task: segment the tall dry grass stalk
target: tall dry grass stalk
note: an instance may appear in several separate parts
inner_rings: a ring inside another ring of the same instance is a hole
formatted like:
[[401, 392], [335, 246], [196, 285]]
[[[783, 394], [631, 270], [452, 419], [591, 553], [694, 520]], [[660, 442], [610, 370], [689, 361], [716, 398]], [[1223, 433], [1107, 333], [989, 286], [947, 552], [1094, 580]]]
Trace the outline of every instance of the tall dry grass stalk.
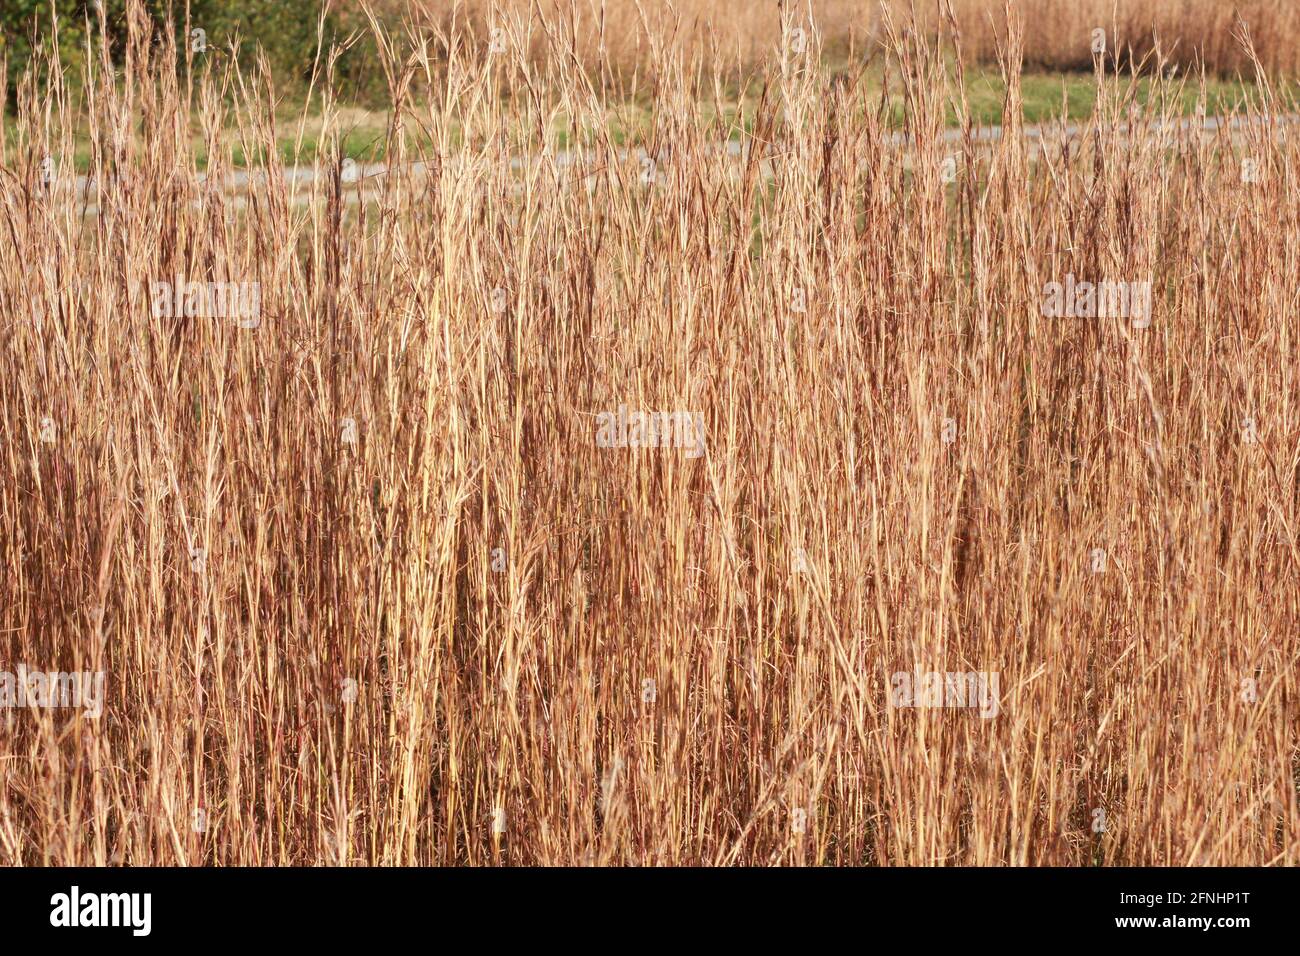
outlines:
[[[721, 93], [665, 54], [656, 61], [648, 155], [622, 152], [608, 131], [610, 112], [557, 31], [542, 62], [456, 44], [417, 34], [382, 40], [392, 98], [391, 173], [352, 182], [339, 163], [319, 163], [312, 181], [279, 175], [272, 77], [159, 45], [137, 7], [122, 70], [102, 59], [83, 89], [25, 87], [13, 137], [0, 145], [0, 622], [5, 668], [106, 674], [103, 714], [34, 704], [0, 711], [0, 861], [10, 864], [1295, 864], [1300, 857], [1297, 741], [1300, 249], [1295, 140], [1276, 123], [1290, 105], [1266, 98], [1213, 135], [1165, 124], [1168, 87], [1139, 109], [1130, 82], [1098, 73], [1098, 111], [1082, 136], [1039, 147], [1018, 135], [1020, 34], [1007, 33], [1007, 135], [991, 146], [944, 139], [943, 110], [959, 88], [921, 32], [887, 20], [885, 40], [903, 78], [910, 145], [891, 140], [880, 103], [850, 76], [833, 81], [785, 43], [750, 136], [699, 105]], [[1070, 276], [1154, 283], [1151, 322], [1043, 316], [1043, 286]], [[598, 416], [620, 408], [698, 414], [704, 445], [601, 448]], [[894, 674], [911, 671], [995, 675], [994, 709], [891, 707]], [[259, 324], [170, 312], [155, 283], [259, 283]], [[77, 126], [88, 127], [97, 186], [81, 196], [69, 170]], [[244, 190], [223, 189], [236, 143], [270, 167]], [[340, 134], [327, 54], [318, 68], [327, 139]], [[200, 178], [190, 135], [196, 124], [206, 139], [211, 176]], [[556, 163], [558, 127], [589, 147]], [[410, 153], [411, 129], [428, 134], [428, 154]]]

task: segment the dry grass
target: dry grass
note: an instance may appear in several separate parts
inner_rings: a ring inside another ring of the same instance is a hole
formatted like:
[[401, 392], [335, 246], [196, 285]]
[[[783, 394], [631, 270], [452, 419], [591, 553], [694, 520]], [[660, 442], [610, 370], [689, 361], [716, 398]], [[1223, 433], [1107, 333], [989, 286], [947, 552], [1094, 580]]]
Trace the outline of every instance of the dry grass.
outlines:
[[[542, 156], [558, 116], [597, 130], [611, 105], [598, 100], [557, 37], [544, 61], [393, 48], [394, 139], [410, 124], [428, 132], [431, 168], [348, 185], [334, 168], [314, 184], [257, 183], [246, 215], [197, 175], [188, 123], [197, 107], [219, 172], [232, 123], [250, 155], [276, 136], [270, 80], [219, 72], [176, 81], [171, 50], [151, 47], [142, 22], [118, 81], [107, 64], [89, 81], [94, 150], [106, 177], [98, 216], [85, 216], [65, 177], [43, 186], [40, 158], [71, 151], [68, 91], [25, 92], [15, 140], [0, 145], [0, 625], [6, 666], [107, 673], [103, 716], [37, 706], [0, 712], [0, 862], [11, 864], [1155, 864], [1300, 862], [1298, 687], [1300, 216], [1297, 150], [1256, 124], [1243, 139], [1168, 131], [1132, 137], [1128, 84], [1104, 83], [1088, 134], [1039, 158], [1015, 132], [1017, 68], [1010, 70], [1009, 135], [990, 149], [942, 142], [947, 71], [916, 34], [888, 41], [905, 84], [912, 149], [890, 147], [874, 100], [792, 57], [772, 75], [754, 139], [776, 145], [767, 160], [722, 158], [716, 145], [732, 133], [666, 58], [655, 61], [654, 175], [597, 134], [588, 168], [510, 167], [511, 152]], [[1067, 275], [1155, 282], [1152, 325], [1042, 316], [1042, 284]], [[261, 325], [152, 315], [151, 282], [173, 278], [261, 283]], [[998, 673], [998, 713], [889, 707], [891, 674], [908, 670]], [[708, 450], [597, 448], [597, 414], [618, 408], [699, 412]], [[1261, 182], [1242, 183], [1241, 156], [1259, 159]], [[432, 100], [403, 93], [415, 81], [439, 91]], [[1288, 108], [1264, 101], [1256, 120]]]
[[[1110, 51], [1139, 60], [1162, 57], [1169, 63], [1192, 69], [1203, 65], [1220, 74], [1253, 73], [1253, 65], [1240, 40], [1248, 36], [1260, 63], [1270, 72], [1294, 74], [1300, 69], [1300, 52], [1294, 40], [1300, 33], [1300, 6], [1285, 0], [1017, 0], [1011, 6], [1023, 17], [1025, 64], [1056, 69], [1089, 68], [1091, 49], [1085, 39], [1095, 27], [1106, 29]], [[1000, 3], [995, 0], [951, 0], [972, 56], [984, 59], [996, 56]]]
[[[1053, 69], [1091, 69], [1090, 35], [1099, 26], [1107, 31], [1111, 52], [1139, 60], [1158, 52], [1169, 63], [1231, 75], [1254, 70], [1240, 43], [1243, 25], [1258, 58], [1268, 71], [1294, 73], [1300, 70], [1300, 50], [1294, 41], [1300, 33], [1300, 7], [1288, 0], [801, 0], [462, 0], [454, 5], [435, 0], [380, 3], [381, 12], [394, 21], [413, 5], [436, 14], [448, 30], [456, 22], [481, 35], [490, 24], [547, 19], [572, 25], [578, 57], [592, 64], [612, 63], [622, 69], [648, 68], [659, 46], [726, 68], [753, 66], [771, 53], [784, 10], [794, 23], [820, 32], [824, 49], [833, 61], [874, 51], [884, 39], [887, 10], [899, 21], [915, 10], [924, 29], [934, 30], [950, 3], [962, 33], [967, 56], [976, 61], [995, 62], [1007, 9], [1024, 21], [1023, 48], [1026, 66]], [[539, 43], [533, 53], [544, 57], [544, 44]]]

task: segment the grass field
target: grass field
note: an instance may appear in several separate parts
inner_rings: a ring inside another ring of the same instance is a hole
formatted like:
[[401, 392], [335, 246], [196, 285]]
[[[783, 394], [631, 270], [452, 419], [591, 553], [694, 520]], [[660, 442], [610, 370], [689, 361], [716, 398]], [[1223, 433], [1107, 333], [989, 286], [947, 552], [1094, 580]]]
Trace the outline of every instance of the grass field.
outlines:
[[[1300, 415], [1298, 378], [1300, 205], [1293, 102], [1262, 60], [1241, 103], [1237, 81], [1117, 75], [1104, 53], [1071, 79], [1022, 72], [1034, 16], [1003, 23], [1004, 74], [968, 62], [950, 37], [886, 30], [877, 78], [836, 69], [789, 9], [764, 42], [778, 51], [750, 95], [729, 94], [725, 69], [660, 48], [615, 99], [563, 31], [500, 49], [444, 42], [430, 21], [424, 45], [378, 36], [390, 108], [370, 115], [332, 99], [327, 56], [304, 123], [295, 129], [271, 85], [231, 64], [189, 75], [137, 8], [120, 64], [105, 57], [74, 88], [26, 86], [0, 149], [0, 636], [0, 863], [31, 865], [1294, 865], [1300, 861]], [[255, 180], [238, 209], [212, 178], [251, 156], [321, 169], [313, 181]], [[1017, 134], [1026, 119], [1050, 114], [1063, 83], [1082, 135], [1038, 147]], [[393, 173], [366, 184], [343, 176], [344, 145], [378, 138]], [[1223, 94], [1239, 125], [1208, 134], [1172, 122]], [[581, 139], [591, 151], [580, 166], [510, 162]], [[989, 145], [947, 140], [944, 131], [996, 120], [1009, 134]], [[79, 151], [100, 181], [93, 215], [71, 185]], [[766, 147], [725, 154], [727, 140]]]
[[[859, 56], [888, 43], [890, 29], [944, 30], [946, 40], [959, 42], [969, 63], [996, 64], [999, 46], [1005, 46], [1007, 13], [1020, 19], [1023, 62], [1033, 71], [1089, 71], [1093, 61], [1088, 39], [1098, 27], [1107, 33], [1107, 56], [1124, 64], [1179, 66], [1185, 72], [1203, 66], [1220, 75], [1253, 74], [1255, 68], [1241, 41], [1247, 37], [1261, 67], [1270, 74], [1295, 76], [1300, 62], [1294, 38], [1300, 26], [1300, 9], [1285, 0], [946, 0], [812, 0], [756, 3], [749, 0], [570, 0], [380, 0], [376, 8], [392, 23], [417, 10], [417, 18], [432, 18], [446, 30], [485, 39], [493, 26], [518, 30], [528, 50], [544, 51], [546, 30], [571, 36], [574, 55], [588, 64], [608, 63], [607, 73], [646, 71], [656, 51], [680, 54], [690, 62], [702, 62], [724, 70], [742, 70], [764, 60], [784, 25], [818, 35], [821, 47], [833, 56]], [[344, 2], [339, 9], [358, 9], [361, 3]]]
[[[1034, 73], [1021, 75], [1021, 116], [1025, 124], [1086, 120], [1093, 112], [1098, 88], [1093, 75], [1076, 73]], [[648, 90], [640, 96], [616, 97], [606, 103], [603, 122], [574, 131], [567, 117], [557, 117], [552, 123], [552, 142], [558, 149], [592, 141], [607, 133], [618, 144], [644, 139], [654, 128], [654, 99]], [[296, 97], [275, 108], [276, 158], [283, 165], [309, 164], [333, 159], [321, 151], [326, 121], [321, 97]], [[332, 105], [338, 113], [328, 121], [338, 129], [338, 146], [343, 156], [361, 162], [383, 162], [391, 152], [388, 133], [393, 110], [370, 104]], [[720, 102], [704, 97], [695, 106], [696, 112], [707, 119], [720, 112], [726, 122], [736, 124], [731, 137], [737, 141], [751, 131], [764, 86], [760, 76], [742, 84], [729, 83]], [[977, 67], [963, 77], [969, 116], [978, 127], [1000, 124], [1007, 92], [1001, 72]], [[873, 64], [854, 74], [843, 61], [824, 66], [828, 76], [855, 76], [865, 95], [885, 99], [892, 125], [901, 128], [907, 115], [899, 78], [893, 76], [887, 93], [884, 68]], [[1172, 113], [1189, 118], [1200, 110], [1201, 82], [1161, 83], [1147, 76], [1135, 78], [1135, 100], [1146, 106], [1155, 94], [1172, 100]], [[1246, 79], [1221, 79], [1206, 77], [1204, 110], [1211, 115], [1226, 115], [1263, 95], [1257, 83]], [[260, 148], [246, 155], [234, 118], [219, 139], [219, 150], [229, 149], [230, 163], [240, 168], [265, 166], [267, 154]], [[77, 172], [86, 173], [93, 167], [89, 119], [84, 116], [76, 123], [72, 158]], [[207, 169], [208, 151], [201, 115], [191, 116], [191, 146], [199, 170]], [[403, 139], [406, 150], [428, 150], [433, 145], [420, 129], [408, 129]], [[947, 126], [956, 127], [962, 119], [951, 105], [944, 113]], [[5, 117], [6, 137], [12, 136], [15, 117]], [[1294, 95], [1294, 87], [1286, 81], [1278, 92]], [[453, 142], [462, 142], [463, 131], [453, 128]], [[140, 128], [135, 134], [145, 141], [148, 131]]]

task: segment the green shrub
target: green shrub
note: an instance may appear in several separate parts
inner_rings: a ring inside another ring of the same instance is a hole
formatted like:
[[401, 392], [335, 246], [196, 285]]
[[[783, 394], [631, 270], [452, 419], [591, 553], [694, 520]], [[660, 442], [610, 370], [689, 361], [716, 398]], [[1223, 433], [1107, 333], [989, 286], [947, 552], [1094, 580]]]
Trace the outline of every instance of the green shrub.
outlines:
[[[257, 48], [264, 51], [278, 82], [290, 88], [305, 82], [310, 73], [318, 44], [319, 0], [193, 0], [189, 5], [190, 26], [204, 29], [210, 51], [228, 49], [235, 42], [240, 61], [251, 66]], [[31, 60], [33, 34], [39, 44], [51, 35], [52, 13], [57, 17], [61, 61], [74, 72], [84, 67], [87, 19], [92, 33], [99, 28], [95, 0], [5, 0], [0, 5], [0, 53], [8, 58], [9, 71], [5, 102], [11, 106], [19, 79]], [[184, 43], [186, 4], [169, 0], [139, 0], [161, 32], [171, 12], [180, 43]], [[114, 59], [119, 59], [126, 31], [126, 0], [104, 0], [108, 38]], [[362, 49], [356, 49], [340, 63], [344, 79], [359, 87], [366, 84], [360, 69]], [[332, 14], [325, 19], [324, 42], [340, 39], [342, 27], [338, 17]]]

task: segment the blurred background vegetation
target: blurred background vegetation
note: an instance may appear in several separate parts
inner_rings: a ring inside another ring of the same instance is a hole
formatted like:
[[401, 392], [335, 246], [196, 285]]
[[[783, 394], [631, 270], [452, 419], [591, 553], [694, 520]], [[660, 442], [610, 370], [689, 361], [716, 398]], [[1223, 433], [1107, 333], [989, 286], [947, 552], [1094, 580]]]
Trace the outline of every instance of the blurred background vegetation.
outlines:
[[[259, 46], [265, 53], [277, 82], [291, 89], [307, 82], [315, 59], [322, 6], [318, 0], [159, 0], [141, 0], [160, 30], [170, 17], [179, 42], [183, 39], [187, 14], [192, 26], [204, 29], [209, 49], [227, 50], [235, 43], [241, 63], [251, 63]], [[18, 82], [32, 57], [34, 35], [38, 44], [51, 35], [51, 27], [57, 25], [60, 62], [75, 74], [85, 63], [87, 34], [97, 34], [98, 9], [102, 2], [113, 56], [119, 60], [126, 31], [126, 0], [0, 0], [0, 54], [7, 63], [5, 106], [12, 107]], [[378, 77], [366, 75], [364, 68], [368, 36], [364, 35], [339, 61], [340, 77], [360, 96], [377, 95]], [[327, 43], [363, 26], [364, 20], [353, 5], [340, 13], [334, 4], [324, 16], [324, 37]]]
[[[788, 26], [797, 23], [816, 30], [822, 65], [833, 72], [859, 73], [868, 90], [882, 92], [897, 123], [906, 111], [896, 70], [875, 54], [890, 24], [903, 29], [915, 0], [773, 0], [364, 0], [381, 24], [398, 35], [397, 52], [405, 48], [404, 27], [462, 42], [467, 56], [482, 55], [494, 26], [508, 29], [511, 48], [533, 63], [546, 62], [553, 42], [570, 42], [596, 88], [613, 92], [618, 114], [609, 121], [616, 140], [649, 127], [655, 106], [654, 50], [660, 45], [721, 76], [725, 113], [747, 128]], [[283, 162], [311, 162], [319, 147], [319, 123], [301, 124], [303, 113], [316, 117], [319, 98], [305, 96], [320, 44], [347, 43], [335, 66], [333, 94], [346, 111], [341, 150], [356, 161], [383, 161], [391, 107], [375, 41], [359, 0], [0, 0], [0, 61], [6, 69], [0, 136], [13, 126], [20, 78], [33, 59], [34, 46], [48, 46], [57, 31], [58, 61], [70, 73], [68, 87], [76, 100], [90, 36], [98, 43], [101, 5], [111, 54], [120, 64], [127, 34], [127, 8], [139, 2], [159, 33], [170, 28], [184, 51], [190, 27], [203, 28], [210, 55], [234, 50], [245, 71], [253, 66], [259, 49], [266, 57], [277, 95], [276, 118]], [[1176, 97], [1175, 113], [1192, 116], [1199, 107], [1198, 71], [1206, 69], [1207, 110], [1225, 112], [1256, 93], [1255, 65], [1241, 42], [1249, 35], [1263, 71], [1279, 78], [1278, 88], [1292, 96], [1300, 66], [1300, 0], [1043, 0], [1014, 0], [1013, 8], [1025, 25], [1022, 117], [1028, 123], [1090, 116], [1098, 88], [1091, 45], [1097, 24], [1104, 24], [1110, 71], [1142, 64], [1136, 99]], [[967, 68], [963, 77], [973, 120], [978, 124], [1000, 123], [1007, 92], [997, 56], [1005, 0], [952, 0]], [[925, 32], [943, 28], [931, 0], [914, 5]], [[89, 141], [80, 135], [74, 161], [80, 171], [89, 165]], [[260, 159], [236, 150], [235, 163], [255, 165]], [[560, 127], [556, 145], [567, 146], [571, 131]], [[508, 96], [513, 74], [504, 73], [502, 88]], [[435, 59], [446, 52], [442, 41], [432, 44]], [[196, 151], [206, 148], [196, 128]], [[414, 95], [427, 93], [415, 78]], [[959, 122], [950, 105], [948, 124]]]
[[[431, 28], [482, 47], [493, 24], [522, 29], [510, 37], [535, 62], [548, 56], [545, 32], [567, 35], [599, 86], [644, 73], [653, 48], [662, 45], [738, 81], [746, 71], [768, 64], [782, 39], [782, 10], [791, 22], [816, 29], [823, 58], [834, 68], [862, 62], [877, 48], [889, 21], [902, 28], [914, 10], [924, 31], [948, 29], [933, 0], [590, 0], [138, 0], [160, 30], [170, 16], [179, 40], [187, 21], [205, 30], [209, 47], [225, 51], [235, 41], [241, 64], [250, 65], [259, 46], [265, 52], [279, 91], [292, 95], [309, 77], [321, 37], [327, 44], [350, 36], [353, 41], [337, 63], [338, 93], [358, 106], [382, 107], [385, 91], [362, 2], [390, 29], [400, 33], [404, 23], [417, 23], [423, 36]], [[1013, 0], [1010, 10], [1023, 22], [1025, 71], [1091, 77], [1093, 32], [1104, 29], [1111, 68], [1141, 65], [1145, 75], [1176, 67], [1185, 76], [1202, 68], [1221, 80], [1253, 79], [1257, 66], [1242, 41], [1248, 37], [1258, 56], [1258, 66], [1275, 77], [1300, 74], [1300, 0]], [[128, 0], [0, 0], [0, 56], [8, 64], [5, 103], [12, 108], [16, 86], [32, 54], [32, 36], [48, 37], [57, 23], [61, 63], [74, 72], [84, 63], [87, 33], [96, 33], [97, 11], [102, 4], [113, 54], [120, 60]], [[951, 0], [966, 62], [996, 71], [1003, 34], [1004, 0]]]

